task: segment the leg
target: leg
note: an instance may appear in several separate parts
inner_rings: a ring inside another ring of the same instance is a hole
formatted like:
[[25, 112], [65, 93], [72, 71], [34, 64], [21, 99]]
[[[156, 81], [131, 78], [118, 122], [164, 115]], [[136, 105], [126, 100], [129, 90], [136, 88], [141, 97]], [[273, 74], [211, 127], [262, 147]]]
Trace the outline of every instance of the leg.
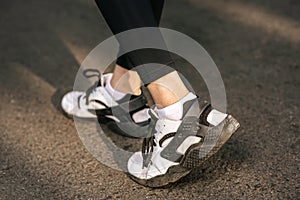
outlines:
[[[156, 55], [157, 51], [148, 50], [135, 51], [125, 54], [118, 59], [117, 64], [129, 70], [137, 66], [143, 66], [136, 70], [144, 84], [148, 84], [148, 88], [151, 93], [155, 103], [160, 105], [160, 108], [149, 109], [149, 114], [151, 118], [149, 129], [150, 134], [144, 139], [142, 152], [136, 152], [128, 159], [128, 171], [132, 178], [141, 184], [153, 187], [162, 186], [175, 181], [189, 173], [191, 168], [199, 166], [203, 160], [199, 157], [199, 153], [208, 150], [202, 148], [202, 143], [205, 131], [209, 128], [199, 124], [203, 112], [199, 109], [198, 100], [195, 95], [189, 92], [181, 80], [177, 72], [172, 69], [164, 67], [164, 65], [172, 66], [174, 63], [171, 56], [167, 53], [160, 52]], [[134, 28], [145, 27], [157, 27], [161, 14], [152, 10], [157, 7], [162, 8], [161, 4], [150, 4], [162, 0], [96, 0], [97, 3], [104, 17], [114, 34]], [[216, 145], [220, 146], [229, 138], [238, 127], [238, 123], [230, 118], [224, 119], [228, 115], [221, 113], [224, 117], [222, 126], [217, 125], [215, 131], [211, 131], [212, 138], [227, 136], [221, 141]], [[164, 43], [160, 33], [156, 33], [157, 39], [162, 43]], [[127, 41], [123, 41], [118, 38], [121, 49]], [[231, 129], [222, 129], [223, 124], [230, 125]], [[150, 67], [146, 67], [146, 63], [159, 63]], [[205, 112], [212, 112], [205, 107]], [[208, 147], [213, 146], [209, 143]], [[122, 71], [119, 67], [117, 70]], [[214, 133], [218, 133], [216, 137]], [[116, 74], [116, 81], [118, 77]]]
[[[159, 25], [159, 21], [161, 17], [164, 1], [162, 0], [132, 0], [128, 1], [116, 0], [95, 0], [101, 12], [113, 33], [116, 34], [130, 29], [142, 27], [156, 27]], [[148, 88], [154, 99], [155, 103], [163, 107], [173, 104], [186, 95], [188, 91], [182, 82], [177, 72], [166, 69], [162, 66], [160, 66], [161, 70], [154, 69], [145, 69], [138, 72], [144, 83], [149, 83]], [[157, 51], [148, 50], [146, 51], [138, 51], [129, 53], [119, 57], [117, 61], [118, 65], [128, 69], [144, 64], [152, 62], [155, 62], [163, 64], [173, 62], [172, 57], [166, 52], [161, 52], [157, 53]], [[127, 72], [126, 70], [122, 70], [118, 67], [116, 68], [119, 75], [114, 75], [112, 81], [112, 86], [116, 86], [116, 84], [119, 80], [120, 76]], [[121, 47], [123, 42], [119, 40]], [[161, 40], [163, 44], [163, 40], [161, 36]], [[152, 73], [155, 70], [157, 73]], [[149, 73], [152, 76], [149, 78]], [[123, 71], [123, 74], [119, 72]]]
[[119, 65], [117, 63], [114, 69], [112, 78], [110, 82], [112, 88], [122, 93], [126, 94], [126, 93], [138, 95], [141, 93], [140, 88], [141, 82], [140, 78], [136, 72], [122, 67]]
[[[132, 0], [128, 1], [116, 0], [95, 0], [103, 16], [113, 33], [113, 34], [117, 34], [124, 31], [135, 28], [141, 27], [154, 26], [154, 27], [158, 26], [162, 13], [164, 2], [164, 0]], [[140, 84], [140, 80], [137, 78], [136, 74], [132, 74], [130, 79], [124, 77], [120, 82], [120, 78], [135, 66], [132, 60], [136, 60], [136, 56], [133, 54], [126, 54], [128, 55], [119, 56], [116, 62], [116, 65], [111, 82], [112, 88], [117, 88], [117, 84], [123, 87], [116, 90], [126, 93], [139, 93], [133, 88], [137, 88]], [[131, 87], [129, 86], [128, 82], [130, 82]], [[127, 88], [123, 86], [127, 84]], [[119, 42], [122, 44], [122, 41]]]
[[[72, 91], [64, 96], [61, 103], [64, 111], [69, 115], [70, 115], [82, 118], [94, 118], [97, 116], [90, 110], [96, 109], [101, 110], [105, 110], [106, 107], [110, 108], [119, 104], [118, 102], [123, 102], [128, 93], [135, 94], [135, 99], [140, 99], [140, 102], [145, 102], [140, 94], [140, 81], [139, 77], [135, 71], [131, 70], [130, 66], [134, 66], [131, 61], [139, 57], [135, 56], [131, 57], [127, 55], [119, 57], [113, 74], [109, 74], [101, 75], [101, 85], [97, 84], [95, 88], [89, 88], [86, 92]], [[164, 1], [162, 0], [155, 1], [141, 0], [131, 0], [127, 2], [120, 0], [106, 0], [98, 1], [97, 2], [103, 15], [107, 21], [114, 34], [127, 30], [131, 28], [147, 26], [157, 26], [160, 19]], [[134, 122], [141, 121], [140, 119], [134, 118]], [[140, 18], [144, 12], [146, 17]], [[141, 103], [139, 109], [145, 106]], [[136, 11], [132, 13], [132, 9]], [[132, 107], [137, 108], [137, 105]]]

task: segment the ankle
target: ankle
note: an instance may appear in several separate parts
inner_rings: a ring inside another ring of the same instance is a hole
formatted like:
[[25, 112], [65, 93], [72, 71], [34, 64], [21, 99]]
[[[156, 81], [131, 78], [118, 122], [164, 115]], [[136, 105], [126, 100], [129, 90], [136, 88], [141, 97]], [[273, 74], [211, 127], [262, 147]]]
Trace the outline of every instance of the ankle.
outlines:
[[155, 103], [158, 107], [163, 108], [171, 105], [177, 102], [189, 93], [187, 89], [176, 71], [174, 71], [158, 79], [151, 83], [147, 86], [152, 96]]
[[117, 101], [123, 98], [123, 97], [127, 94], [119, 91], [118, 91], [112, 87], [111, 82], [111, 78], [110, 78], [106, 80], [106, 82], [105, 86], [104, 86], [106, 90], [113, 98], [113, 99]]
[[111, 87], [115, 90], [123, 93], [130, 94], [140, 95], [141, 93], [140, 87], [141, 85], [141, 81], [139, 76], [136, 71], [128, 70], [118, 65], [117, 64], [113, 73], [113, 76], [110, 83]]

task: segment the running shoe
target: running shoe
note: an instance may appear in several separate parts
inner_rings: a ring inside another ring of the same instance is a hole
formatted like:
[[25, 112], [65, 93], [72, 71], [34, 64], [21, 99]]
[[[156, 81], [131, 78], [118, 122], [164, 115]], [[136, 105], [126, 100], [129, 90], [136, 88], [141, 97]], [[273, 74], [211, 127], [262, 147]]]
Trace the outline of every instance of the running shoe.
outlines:
[[[149, 124], [149, 120], [147, 100], [143, 94], [137, 95], [127, 94], [121, 100], [116, 101], [104, 87], [107, 82], [111, 80], [113, 73], [101, 74], [98, 72], [99, 81], [97, 81], [89, 88], [85, 92], [81, 91], [72, 91], [64, 95], [61, 102], [61, 106], [63, 110], [68, 117], [76, 117], [82, 119], [98, 119], [99, 123], [103, 124], [107, 124], [110, 129], [123, 135], [135, 137], [143, 137], [143, 133], [146, 125]], [[86, 75], [90, 70], [83, 71], [86, 77], [91, 77], [97, 75], [88, 76]], [[137, 132], [133, 132], [132, 129], [139, 129]], [[92, 70], [93, 73], [97, 72], [96, 70]], [[139, 128], [144, 127], [143, 130]]]
[[226, 115], [222, 122], [215, 126], [209, 125], [206, 119], [201, 119], [206, 116], [213, 110], [209, 104], [200, 105], [199, 100], [194, 94], [190, 93], [185, 98], [183, 106], [184, 113], [182, 120], [177, 121], [173, 120], [159, 118], [154, 109], [149, 109], [149, 115], [152, 117], [149, 125], [149, 133], [143, 142], [142, 151], [134, 153], [129, 159], [127, 165], [129, 176], [135, 181], [145, 186], [152, 187], [161, 187], [177, 181], [188, 174], [193, 168], [198, 167], [208, 158], [217, 152], [223, 145], [234, 133], [239, 127], [239, 123], [231, 115]]

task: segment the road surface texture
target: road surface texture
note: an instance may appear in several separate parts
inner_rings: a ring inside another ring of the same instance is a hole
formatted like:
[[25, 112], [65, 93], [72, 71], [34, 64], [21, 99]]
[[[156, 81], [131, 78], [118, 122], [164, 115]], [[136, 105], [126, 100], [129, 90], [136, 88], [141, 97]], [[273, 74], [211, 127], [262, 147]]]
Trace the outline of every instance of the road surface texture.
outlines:
[[[12, 0], [1, 2], [0, 11], [0, 48], [1, 52], [0, 85], [1, 96], [0, 107], [0, 199], [165, 199], [299, 199], [300, 194], [299, 181], [299, 149], [300, 55], [300, 2], [296, 0], [189, 0], [167, 1], [164, 12], [161, 26], [173, 29], [187, 34], [204, 46], [218, 66], [226, 86], [228, 109], [241, 123], [241, 127], [234, 137], [210, 160], [178, 182], [168, 187], [156, 189], [146, 188], [134, 182], [123, 173], [103, 165], [87, 151], [78, 136], [73, 121], [61, 114], [59, 102], [62, 92], [72, 88], [76, 73], [85, 56], [99, 43], [112, 35], [92, 0], [59, 0], [54, 1], [36, 0]], [[127, 148], [138, 149], [141, 145], [139, 141], [110, 134], [114, 142], [127, 144]]]

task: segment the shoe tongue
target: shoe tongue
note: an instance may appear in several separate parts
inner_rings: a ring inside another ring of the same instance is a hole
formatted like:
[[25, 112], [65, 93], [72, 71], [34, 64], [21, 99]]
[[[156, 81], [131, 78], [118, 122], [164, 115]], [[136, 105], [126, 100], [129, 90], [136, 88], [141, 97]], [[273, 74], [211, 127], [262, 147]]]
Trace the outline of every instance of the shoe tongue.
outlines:
[[[160, 118], [156, 123], [156, 131], [155, 138], [158, 142], [162, 139], [161, 143], [162, 147], [167, 146], [176, 133], [181, 124], [182, 120], [181, 119], [177, 120], [168, 119], [167, 117], [162, 117], [161, 114], [162, 116], [161, 110], [156, 109], [152, 111], [156, 114], [156, 116]], [[176, 104], [181, 107], [182, 114], [181, 118], [185, 118], [187, 116], [197, 116], [198, 118], [199, 112], [199, 107], [196, 100], [197, 96], [192, 93], [188, 93], [187, 95], [178, 102]], [[169, 114], [167, 113], [162, 113], [164, 114]], [[171, 105], [172, 106], [175, 104]]]
[[163, 138], [164, 138], [163, 145], [164, 146], [168, 144], [170, 140], [168, 139], [173, 137], [177, 131], [181, 123], [181, 120], [176, 120], [163, 119], [159, 119], [156, 123], [156, 128], [155, 126], [156, 131], [155, 138], [158, 142], [159, 141]]
[[112, 73], [107, 73], [109, 74], [101, 74], [99, 75], [99, 79], [98, 86], [100, 86], [104, 87], [106, 83], [106, 82], [110, 82], [112, 78]]
[[94, 100], [99, 101], [105, 104], [106, 104], [106, 106], [110, 107], [118, 105], [118, 104], [105, 89], [101, 86], [98, 87], [94, 89], [96, 90], [89, 96], [89, 101], [93, 101]]

